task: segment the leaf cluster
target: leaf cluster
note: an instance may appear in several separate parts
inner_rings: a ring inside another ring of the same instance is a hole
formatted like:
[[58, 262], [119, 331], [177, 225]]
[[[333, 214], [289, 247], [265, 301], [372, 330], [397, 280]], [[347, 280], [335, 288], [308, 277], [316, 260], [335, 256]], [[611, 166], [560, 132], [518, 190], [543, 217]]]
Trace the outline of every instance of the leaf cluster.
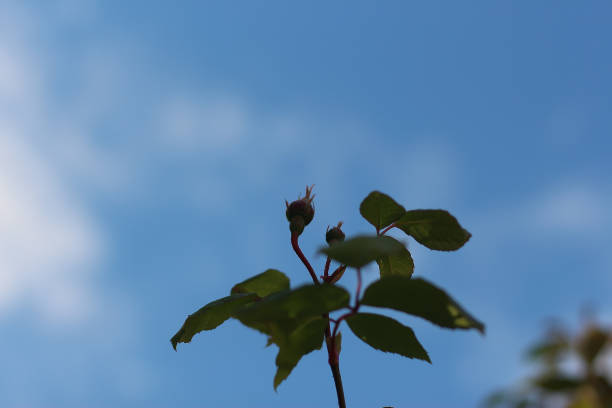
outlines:
[[[405, 243], [384, 234], [392, 228], [397, 228], [428, 248], [441, 251], [453, 251], [464, 245], [471, 236], [449, 212], [442, 210], [406, 210], [386, 194], [374, 190], [360, 204], [360, 214], [376, 229], [373, 235], [359, 235], [343, 241], [335, 240], [319, 250], [328, 257], [323, 284], [319, 283], [307, 261], [297, 246], [297, 234], [292, 228], [294, 248], [311, 273], [313, 284], [291, 288], [289, 278], [282, 272], [271, 269], [236, 284], [227, 296], [209, 303], [188, 317], [171, 341], [175, 350], [178, 343], [189, 343], [198, 332], [215, 329], [230, 317], [266, 335], [270, 344], [278, 346], [274, 389], [286, 378], [304, 355], [321, 348], [325, 338], [330, 354], [330, 366], [340, 353], [341, 334], [337, 329], [343, 320], [358, 338], [375, 349], [429, 362], [429, 356], [411, 328], [383, 314], [360, 312], [360, 305], [383, 309], [391, 309], [424, 319], [440, 327], [451, 329], [475, 329], [484, 334], [484, 325], [467, 311], [442, 289], [422, 278], [412, 278], [415, 263]], [[348, 291], [336, 284], [347, 267], [357, 270], [359, 284], [352, 303]], [[361, 295], [361, 268], [376, 261], [381, 278], [367, 286]], [[327, 276], [327, 269], [332, 260], [340, 264], [335, 274]], [[344, 311], [337, 318], [331, 318], [330, 313]]]

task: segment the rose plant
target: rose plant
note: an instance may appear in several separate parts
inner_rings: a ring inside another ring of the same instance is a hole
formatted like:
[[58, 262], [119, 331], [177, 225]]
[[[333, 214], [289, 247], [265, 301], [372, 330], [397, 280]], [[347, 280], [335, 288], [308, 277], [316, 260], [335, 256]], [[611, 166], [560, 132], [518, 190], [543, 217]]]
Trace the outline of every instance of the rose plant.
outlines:
[[[360, 204], [360, 213], [375, 229], [375, 234], [361, 235], [346, 239], [340, 222], [325, 233], [327, 245], [322, 247], [319, 252], [327, 256], [323, 274], [318, 276], [299, 246], [299, 238], [314, 216], [312, 187], [306, 187], [305, 196], [291, 203], [286, 202], [286, 217], [289, 223], [291, 246], [310, 274], [313, 283], [290, 289], [289, 278], [282, 272], [271, 268], [237, 284], [230, 290], [230, 295], [211, 302], [189, 316], [171, 340], [175, 351], [178, 343], [188, 343], [199, 332], [216, 328], [230, 317], [236, 319], [246, 326], [259, 331], [268, 337], [268, 344], [278, 346], [276, 361], [277, 370], [273, 381], [274, 389], [286, 379], [304, 355], [321, 348], [325, 343], [340, 408], [346, 406], [339, 364], [341, 345], [340, 327], [343, 321], [359, 339], [376, 349], [430, 362], [428, 354], [415, 335], [412, 329], [387, 316], [359, 311], [362, 305], [392, 309], [423, 318], [443, 328], [456, 329], [475, 329], [484, 334], [484, 325], [470, 314], [443, 290], [423, 278], [412, 278], [414, 263], [410, 252], [403, 243], [385, 234], [393, 228], [397, 228], [431, 250], [454, 251], [463, 246], [471, 236], [450, 213], [444, 210], [407, 210], [389, 196], [378, 191], [371, 192]], [[372, 262], [377, 262], [380, 278], [362, 291], [361, 268]], [[348, 291], [338, 285], [347, 268], [355, 269], [357, 284], [352, 303]], [[331, 271], [332, 260], [339, 264]]]

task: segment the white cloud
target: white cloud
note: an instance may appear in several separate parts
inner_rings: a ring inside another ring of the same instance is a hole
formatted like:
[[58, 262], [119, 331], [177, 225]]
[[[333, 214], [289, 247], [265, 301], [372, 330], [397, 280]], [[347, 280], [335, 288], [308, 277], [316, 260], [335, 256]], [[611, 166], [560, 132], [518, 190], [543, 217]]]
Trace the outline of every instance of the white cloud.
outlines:
[[160, 142], [164, 145], [183, 151], [212, 151], [233, 149], [243, 142], [250, 123], [249, 115], [244, 105], [234, 97], [224, 96], [213, 96], [208, 98], [201, 98], [177, 97], [162, 107], [160, 116], [161, 122]]
[[[411, 202], [418, 206], [432, 206], [437, 207], [449, 204], [453, 197], [458, 194], [461, 183], [461, 173], [462, 167], [458, 158], [458, 154], [448, 143], [438, 142], [429, 142], [429, 143], [406, 146], [400, 154], [404, 155], [401, 160], [396, 161], [403, 164], [403, 168], [397, 170], [397, 174], [402, 174], [406, 184], [405, 189], [407, 202]], [[429, 137], [420, 138], [418, 139], [430, 140], [435, 138]]]
[[[93, 274], [106, 249], [104, 234], [84, 200], [83, 191], [92, 188], [105, 193], [119, 191], [128, 195], [141, 186], [150, 184], [150, 172], [162, 159], [184, 163], [182, 154], [196, 153], [198, 159], [204, 156], [210, 171], [198, 176], [198, 184], [187, 189], [195, 205], [205, 208], [224, 208], [230, 199], [241, 193], [235, 189], [245, 176], [253, 188], [269, 182], [271, 173], [277, 172], [288, 152], [292, 153], [299, 141], [309, 137], [324, 139], [320, 131], [311, 129], [300, 114], [262, 115], [238, 97], [224, 93], [197, 95], [176, 93], [168, 103], [151, 102], [152, 109], [158, 108], [159, 116], [151, 115], [141, 126], [155, 130], [152, 135], [127, 138], [118, 146], [104, 145], [94, 131], [101, 118], [107, 117], [118, 109], [116, 103], [125, 93], [124, 86], [135, 72], [134, 61], [120, 51], [107, 50], [79, 56], [73, 63], [75, 92], [60, 103], [52, 90], [55, 65], [53, 57], [44, 52], [33, 39], [37, 34], [37, 16], [24, 12], [18, 4], [0, 9], [0, 58], [7, 62], [0, 65], [0, 194], [0, 317], [21, 306], [32, 306], [45, 320], [54, 324], [78, 323], [94, 316], [107, 295], [95, 288], [96, 278]], [[59, 14], [68, 13], [71, 20], [78, 17], [80, 11], [73, 15], [68, 2], [60, 4]]]
[[[133, 165], [128, 153], [104, 148], [95, 142], [95, 121], [108, 112], [116, 101], [122, 78], [112, 54], [75, 62], [79, 76], [76, 96], [61, 101], [54, 92], [56, 61], [41, 45], [38, 28], [54, 18], [75, 23], [89, 11], [65, 3], [57, 4], [59, 16], [39, 16], [19, 3], [1, 3], [0, 8], [0, 183], [0, 326], [18, 316], [24, 331], [37, 334], [37, 346], [43, 353], [52, 348], [58, 337], [64, 343], [87, 344], [87, 347], [75, 347], [69, 355], [59, 360], [64, 373], [61, 381], [51, 384], [55, 391], [70, 398], [82, 393], [89, 393], [96, 370], [91, 367], [115, 355], [115, 361], [99, 367], [102, 373], [110, 372], [117, 392], [133, 400], [146, 394], [156, 375], [134, 351], [138, 321], [131, 297], [103, 287], [102, 266], [109, 249], [105, 231], [87, 201], [89, 189], [96, 189], [104, 193], [126, 187], [133, 178]], [[25, 365], [9, 361], [11, 386], [0, 400], [13, 402], [17, 405], [43, 405], [44, 391], [31, 392], [45, 376], [49, 363], [57, 359], [52, 358]], [[26, 350], [17, 349], [14, 356], [25, 355]]]
[[3, 62], [0, 66], [0, 102], [5, 110], [11, 104], [23, 104], [25, 98], [32, 94], [30, 83], [33, 79], [34, 75], [27, 70], [28, 66], [20, 63], [23, 57], [18, 54], [18, 50], [9, 48], [9, 44], [2, 43], [0, 47], [0, 58]]
[[85, 21], [90, 20], [96, 11], [97, 5], [95, 0], [55, 0], [55, 6], [59, 18], [66, 22], [77, 22], [81, 23]]
[[572, 178], [552, 185], [544, 186], [539, 190], [523, 196], [522, 200], [518, 200], [511, 206], [496, 209], [473, 220], [472, 227], [479, 236], [486, 236], [489, 244], [501, 249], [504, 241], [540, 241], [544, 239], [550, 242], [559, 242], [563, 241], [579, 243], [581, 242], [588, 246], [596, 244], [609, 234], [612, 226], [612, 216], [607, 210], [612, 205], [612, 191], [603, 184], [587, 180]]
[[28, 20], [15, 10], [6, 7], [2, 11], [2, 23], [9, 20], [9, 25], [3, 26], [0, 44], [0, 112], [0, 192], [0, 317], [17, 306], [27, 304], [35, 309], [45, 320], [60, 323], [80, 321], [93, 306], [94, 297], [89, 288], [90, 270], [103, 249], [101, 233], [76, 196], [67, 188], [52, 162], [32, 142], [36, 130], [47, 122], [41, 111], [43, 97], [40, 69], [25, 40], [27, 36], [20, 30], [28, 25]]
[[100, 235], [91, 219], [63, 187], [53, 169], [25, 143], [26, 136], [17, 129], [12, 131], [0, 120], [0, 159], [4, 170], [0, 173], [0, 249], [2, 253], [0, 260], [0, 268], [3, 272], [0, 293], [0, 313], [14, 302], [22, 301], [24, 297], [35, 293], [38, 310], [47, 317], [59, 319], [77, 317], [64, 306], [78, 304], [87, 308], [86, 299], [92, 298], [79, 291], [86, 290], [77, 283], [86, 276], [91, 264], [100, 253], [102, 246]]
[[[259, 166], [260, 157], [267, 157], [266, 164], [276, 163], [276, 152], [291, 148], [294, 140], [286, 131], [301, 128], [292, 117], [266, 117], [255, 122], [253, 110], [237, 97], [221, 93], [192, 97], [178, 96], [160, 105], [160, 123], [144, 123], [159, 132], [150, 138], [136, 136], [117, 148], [103, 148], [92, 131], [100, 118], [112, 112], [124, 91], [122, 87], [133, 72], [132, 60], [120, 52], [98, 50], [74, 60], [76, 94], [61, 103], [68, 104], [63, 109], [56, 106], [56, 98], [49, 88], [53, 80], [54, 60], [32, 40], [38, 34], [35, 22], [39, 17], [14, 4], [1, 6], [0, 15], [0, 91], [0, 239], [0, 318], [18, 307], [32, 307], [45, 322], [58, 325], [81, 323], [96, 316], [107, 295], [95, 288], [96, 278], [93, 273], [106, 250], [104, 235], [76, 185], [104, 191], [134, 191], [147, 180], [147, 170], [158, 164], [159, 157], [170, 152], [207, 154], [214, 159], [210, 171], [199, 178], [199, 188], [190, 189], [195, 206], [222, 208], [231, 196], [239, 192], [232, 190], [233, 179], [247, 167], [250, 179], [262, 182], [274, 166]], [[89, 8], [75, 10], [71, 2], [58, 3], [58, 18], [75, 23], [81, 14], [90, 17]], [[233, 173], [213, 171], [214, 166], [226, 154], [232, 154], [232, 160], [240, 169]], [[257, 160], [248, 160], [254, 151], [243, 147], [258, 148], [260, 144], [276, 148], [263, 151]]]
[[607, 210], [610, 203], [610, 197], [605, 196], [607, 192], [585, 184], [573, 182], [567, 182], [544, 193], [528, 206], [533, 227], [542, 232], [548, 231], [550, 232], [586, 234], [600, 232], [610, 226], [612, 219]]

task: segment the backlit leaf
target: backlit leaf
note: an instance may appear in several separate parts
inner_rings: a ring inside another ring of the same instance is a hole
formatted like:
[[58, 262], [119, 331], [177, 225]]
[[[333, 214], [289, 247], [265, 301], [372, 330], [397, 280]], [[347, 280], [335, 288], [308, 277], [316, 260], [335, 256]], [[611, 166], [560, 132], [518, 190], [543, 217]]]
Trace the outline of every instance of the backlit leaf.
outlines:
[[212, 302], [204, 306], [193, 314], [189, 315], [180, 329], [171, 339], [172, 346], [176, 350], [177, 343], [189, 343], [194, 335], [204, 330], [212, 330], [228, 319], [239, 309], [245, 305], [254, 301], [258, 296], [253, 293], [243, 294], [241, 293], [222, 298]]
[[395, 320], [386, 316], [368, 313], [359, 313], [345, 319], [353, 333], [363, 341], [372, 347], [382, 351], [395, 353], [407, 357], [420, 359], [431, 363], [429, 356], [416, 337], [412, 329], [403, 325]]
[[264, 272], [235, 285], [231, 290], [231, 294], [240, 293], [254, 293], [261, 298], [265, 297], [273, 293], [288, 289], [290, 284], [289, 279], [285, 274], [277, 270], [269, 269]]
[[582, 385], [583, 381], [579, 378], [570, 377], [560, 374], [556, 374], [546, 374], [543, 376], [532, 381], [535, 386], [544, 390], [554, 392], [572, 392]]
[[456, 329], [468, 329], [475, 328], [484, 334], [484, 325], [472, 316], [447, 294], [441, 289], [421, 278], [413, 279], [403, 276], [390, 276], [374, 282], [366, 289], [361, 303], [365, 305], [390, 308], [418, 316], [442, 327]]
[[471, 235], [467, 230], [463, 229], [454, 216], [444, 210], [412, 210], [406, 212], [402, 217], [395, 222], [396, 226], [413, 237], [416, 241], [429, 248], [434, 250], [451, 251], [459, 249], [462, 246], [470, 239]]
[[398, 254], [405, 250], [404, 245], [397, 241], [389, 237], [383, 236], [357, 236], [357, 237], [341, 242], [336, 243], [329, 247], [321, 248], [319, 252], [326, 254], [331, 258], [341, 263], [352, 267], [359, 268], [382, 257]]
[[304, 355], [321, 348], [323, 341], [325, 328], [327, 324], [327, 320], [319, 317], [317, 317], [298, 327], [282, 342], [279, 345], [279, 351], [276, 359], [277, 371], [273, 381], [275, 390], [281, 382], [287, 378], [293, 369]]
[[391, 224], [402, 216], [406, 211], [403, 206], [397, 203], [389, 196], [378, 191], [373, 191], [363, 200], [360, 206], [360, 212], [362, 216], [378, 230], [379, 230]]
[[295, 289], [278, 292], [267, 297], [262, 300], [242, 309], [237, 313], [237, 317], [246, 321], [253, 322], [258, 322], [290, 320], [299, 320], [309, 317], [318, 316], [347, 306], [349, 301], [349, 293], [344, 289], [340, 287], [327, 284], [321, 285], [305, 285]]
[[[379, 267], [380, 275], [381, 278], [394, 275], [400, 275], [409, 277], [412, 276], [414, 269], [414, 263], [409, 251], [400, 243], [404, 247], [402, 251], [395, 254], [383, 256], [377, 259], [376, 261]], [[386, 236], [382, 238], [394, 240], [394, 238]]]

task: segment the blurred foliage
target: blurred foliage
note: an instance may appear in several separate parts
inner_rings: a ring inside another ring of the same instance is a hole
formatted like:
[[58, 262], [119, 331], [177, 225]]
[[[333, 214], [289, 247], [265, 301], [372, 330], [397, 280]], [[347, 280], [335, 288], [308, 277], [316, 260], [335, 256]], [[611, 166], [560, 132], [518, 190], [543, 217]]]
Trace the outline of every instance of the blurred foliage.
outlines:
[[526, 359], [536, 366], [535, 375], [529, 378], [518, 388], [496, 392], [490, 395], [483, 404], [485, 408], [612, 408], [612, 330], [596, 322], [592, 319], [588, 319], [577, 333], [573, 333], [559, 324], [552, 324], [541, 341], [533, 345], [527, 350]]

